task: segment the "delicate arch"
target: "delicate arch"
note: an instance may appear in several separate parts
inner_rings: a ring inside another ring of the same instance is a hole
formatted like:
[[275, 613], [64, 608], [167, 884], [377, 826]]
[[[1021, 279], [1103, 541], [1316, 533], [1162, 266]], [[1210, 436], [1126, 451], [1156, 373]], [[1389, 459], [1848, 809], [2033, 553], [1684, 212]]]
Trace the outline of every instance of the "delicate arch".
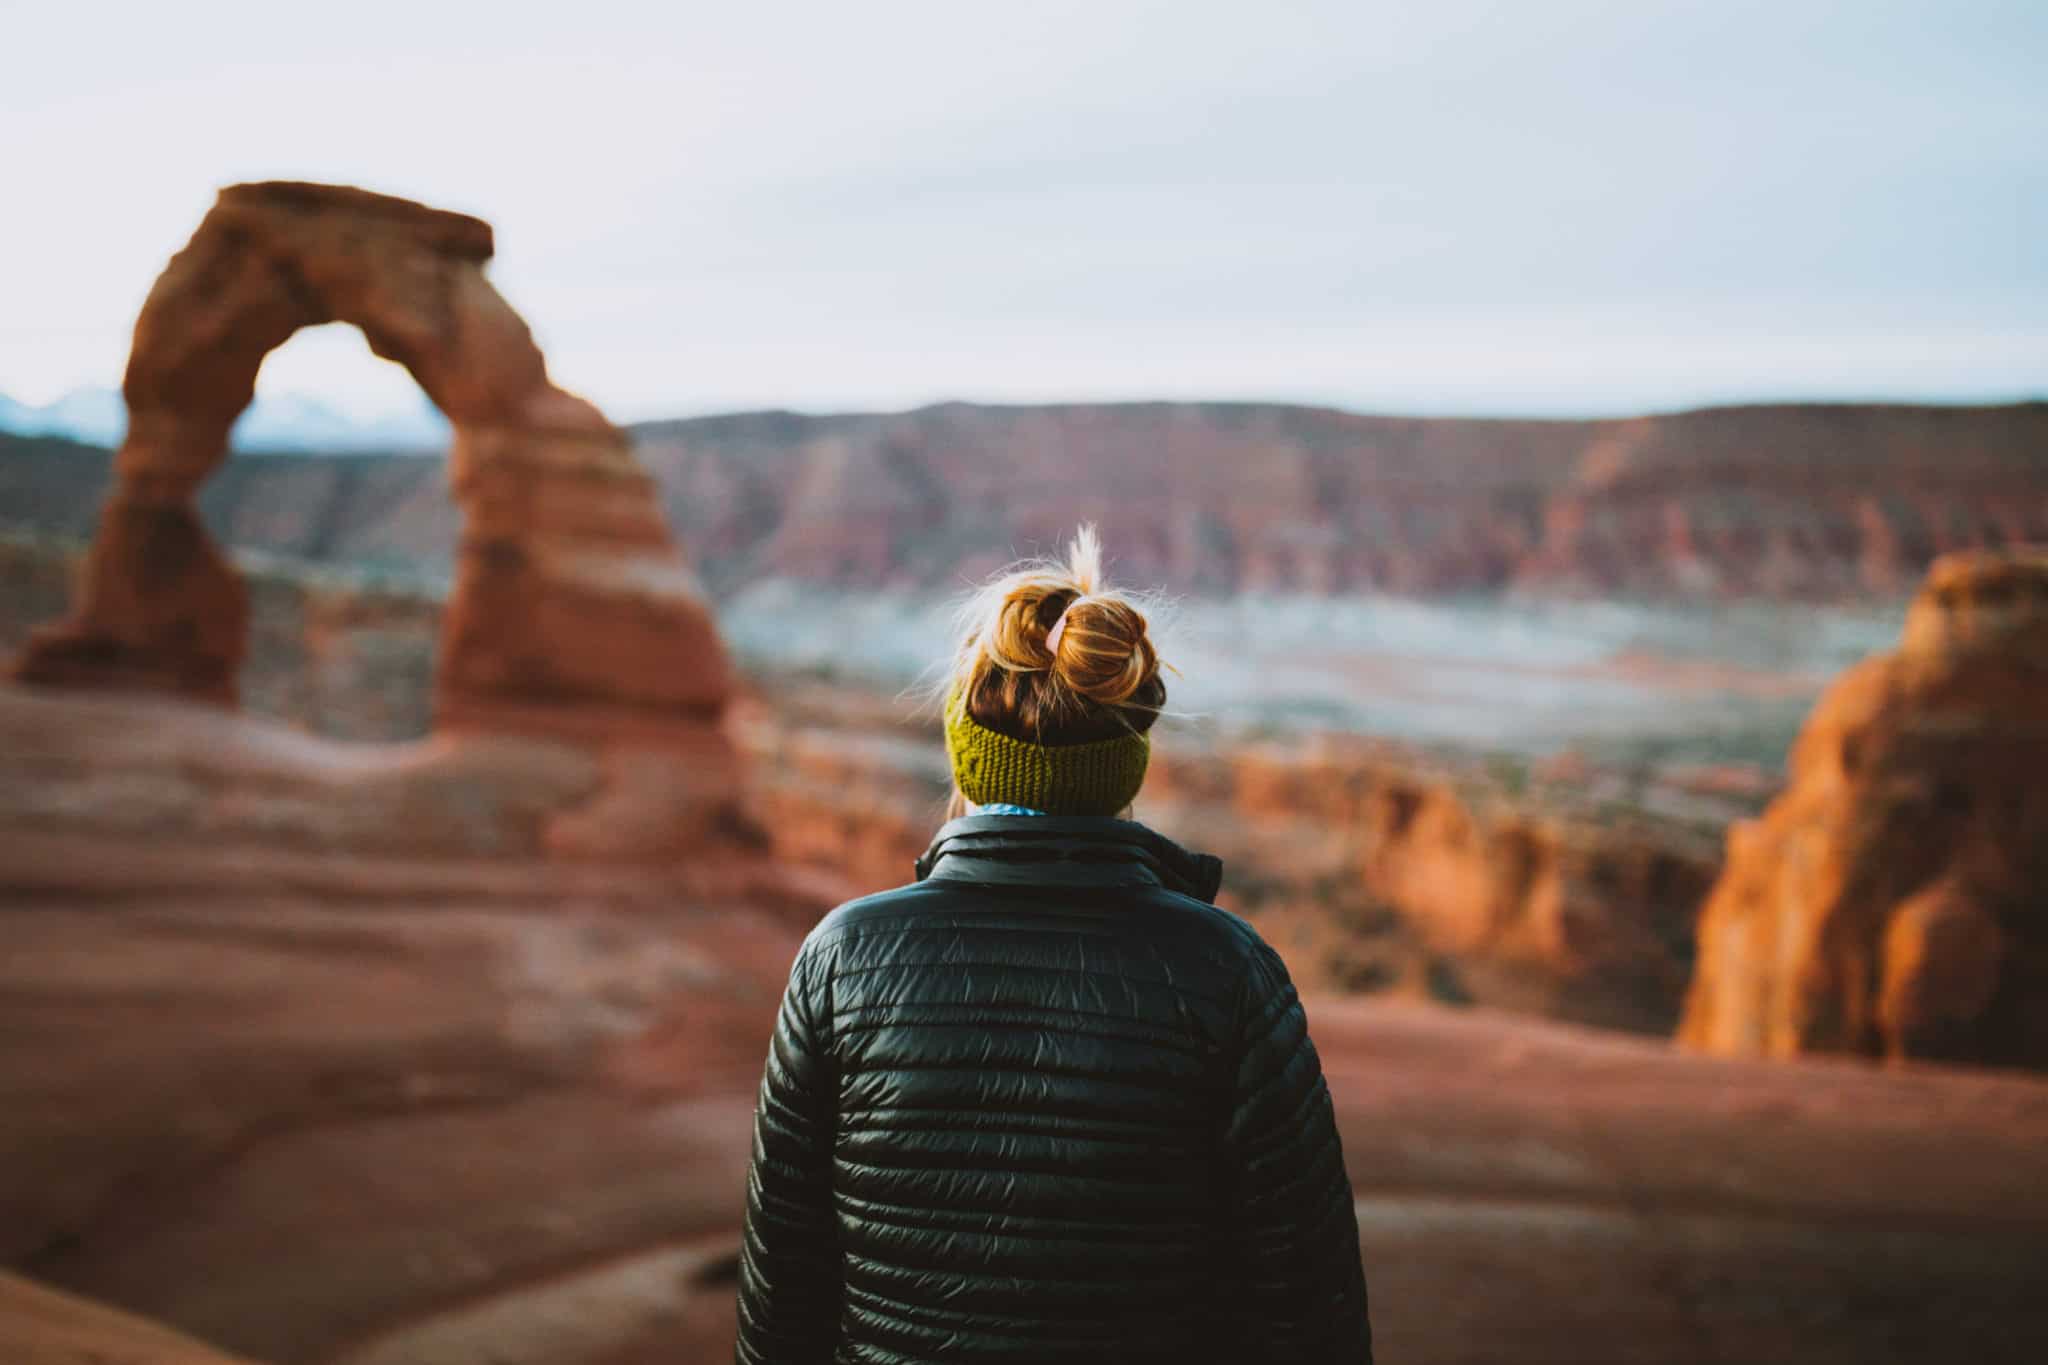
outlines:
[[404, 365], [453, 424], [449, 477], [465, 522], [436, 676], [436, 726], [653, 730], [715, 718], [729, 694], [728, 666], [708, 610], [666, 527], [653, 486], [622, 435], [591, 404], [554, 386], [528, 328], [484, 276], [494, 240], [487, 222], [348, 187], [273, 181], [228, 187], [152, 288], [138, 319], [123, 388], [130, 420], [71, 618], [35, 632], [13, 671], [25, 682], [165, 691], [232, 704], [247, 631], [246, 590], [197, 517], [193, 496], [222, 459], [265, 356], [301, 328], [341, 320], [359, 328], [375, 354]]

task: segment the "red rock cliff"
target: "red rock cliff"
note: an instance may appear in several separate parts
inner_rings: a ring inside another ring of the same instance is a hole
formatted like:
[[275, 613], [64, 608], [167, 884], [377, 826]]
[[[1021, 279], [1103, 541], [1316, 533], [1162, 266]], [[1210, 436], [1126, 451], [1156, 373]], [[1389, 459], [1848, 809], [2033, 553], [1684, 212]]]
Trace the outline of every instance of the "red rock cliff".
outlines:
[[[1211, 747], [1178, 733], [1156, 743], [1138, 817], [1225, 860], [1222, 904], [1248, 918], [1284, 953], [1305, 989], [1446, 998], [1665, 1036], [1674, 1027], [1689, 975], [1693, 919], [1714, 873], [1712, 842], [1694, 830], [1645, 817], [1620, 824], [1568, 803], [1572, 782], [1539, 785], [1517, 797], [1475, 762], [1454, 766], [1390, 743], [1341, 736]], [[752, 762], [754, 797], [779, 858], [813, 877], [825, 900], [901, 885], [941, 819], [948, 785], [942, 742], [933, 729], [905, 720], [902, 705], [825, 684], [768, 685], [738, 708], [740, 742]]]
[[1851, 670], [1823, 697], [1793, 751], [1791, 784], [1758, 821], [1739, 824], [1729, 834], [1727, 866], [1702, 915], [1697, 965], [1681, 1033], [1684, 1042], [1713, 1052], [1781, 1055], [1820, 1050], [2048, 1068], [2048, 708], [2048, 552], [1958, 555], [1938, 561], [1910, 610], [1900, 648]]
[[[1898, 598], [1941, 552], [2048, 538], [2048, 404], [1959, 409], [1879, 405], [1791, 405], [1718, 409], [1617, 421], [1405, 419], [1263, 404], [1147, 404], [1008, 407], [949, 404], [893, 415], [740, 414], [634, 427], [639, 455], [709, 582], [721, 590], [773, 575], [835, 585], [953, 587], [1008, 557], [1057, 545], [1080, 519], [1100, 521], [1124, 581], [1216, 594], [1268, 589], [1426, 594], [1510, 589], [1687, 597]], [[429, 463], [403, 457], [242, 457], [211, 480], [202, 501], [208, 524], [231, 543], [310, 557], [453, 563], [458, 518]], [[28, 451], [0, 464], [0, 517], [77, 533], [87, 525], [94, 462], [79, 452]]]
[[1935, 554], [2048, 536], [2048, 404], [1973, 409], [1862, 405], [1794, 405], [1717, 409], [1621, 421], [1410, 420], [1268, 404], [1150, 404], [998, 408], [951, 404], [890, 416], [824, 418], [767, 413], [638, 427], [641, 455], [662, 481], [679, 524], [720, 585], [774, 575], [838, 584], [953, 586], [1014, 553], [1053, 547], [1081, 520], [1100, 521], [1123, 580], [1201, 592], [1370, 590], [1412, 594], [1517, 588], [1601, 594], [1839, 598], [1902, 595]]

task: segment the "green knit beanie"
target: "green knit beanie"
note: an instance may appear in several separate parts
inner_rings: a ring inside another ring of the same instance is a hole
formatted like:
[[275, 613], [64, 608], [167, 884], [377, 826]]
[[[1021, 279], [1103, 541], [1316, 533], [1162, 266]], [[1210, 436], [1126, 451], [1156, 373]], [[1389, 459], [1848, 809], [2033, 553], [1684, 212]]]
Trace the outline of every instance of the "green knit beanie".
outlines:
[[1017, 739], [986, 728], [972, 718], [958, 689], [947, 696], [944, 731], [955, 781], [962, 795], [976, 804], [1008, 803], [1055, 815], [1117, 815], [1130, 805], [1142, 785], [1149, 757], [1149, 735], [1143, 732], [1069, 745], [1048, 746]]

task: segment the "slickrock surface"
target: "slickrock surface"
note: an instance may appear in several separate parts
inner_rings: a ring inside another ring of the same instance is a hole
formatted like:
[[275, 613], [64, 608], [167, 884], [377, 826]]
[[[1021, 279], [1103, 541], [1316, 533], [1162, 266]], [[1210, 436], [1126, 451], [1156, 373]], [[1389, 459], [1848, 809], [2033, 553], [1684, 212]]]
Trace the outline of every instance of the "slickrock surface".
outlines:
[[2048, 1315], [2035, 1269], [2048, 1244], [2048, 1084], [2036, 1078], [1913, 1067], [1885, 1072], [1830, 1059], [1775, 1063], [1690, 1057], [1659, 1043], [1496, 1014], [1350, 1000], [1309, 1002], [1310, 1025], [1329, 1074], [1359, 1211], [1379, 1352], [1386, 1360], [1455, 1365], [1526, 1361], [1756, 1365], [1941, 1361], [2029, 1362], [2048, 1349]]
[[[66, 693], [0, 686], [0, 826], [60, 836], [113, 834], [179, 850], [196, 869], [224, 859], [232, 882], [234, 856], [249, 849], [268, 849], [355, 865], [371, 879], [403, 858], [532, 860], [559, 863], [568, 877], [577, 864], [622, 865], [658, 878], [710, 878], [779, 886], [779, 873], [759, 856], [757, 831], [700, 823], [728, 811], [734, 792], [700, 790], [711, 771], [674, 746], [627, 757], [553, 737], [458, 733], [390, 745], [336, 743], [274, 722], [257, 721], [171, 699]], [[92, 879], [92, 866], [42, 868], [23, 863], [8, 874], [40, 877], [60, 887], [69, 875]]]
[[[2048, 1307], [2039, 1302], [2034, 1266], [2048, 1246], [2048, 1086], [2035, 1080], [1932, 1071], [1885, 1073], [1817, 1061], [1783, 1065], [1690, 1058], [1657, 1044], [1479, 1011], [1311, 999], [1311, 1026], [1330, 1079], [1359, 1218], [1379, 1360], [1447, 1365], [1900, 1365], [1937, 1359], [2027, 1365], [2048, 1348]], [[406, 1365], [415, 1360], [541, 1365], [594, 1358], [615, 1365], [725, 1359], [733, 1338], [728, 1295], [716, 1313], [716, 1237], [628, 1262], [522, 1297], [450, 1310], [339, 1358], [348, 1365]], [[669, 1310], [669, 1335], [637, 1339], [607, 1323], [647, 1321], [646, 1295], [667, 1277], [698, 1288]]]
[[225, 456], [229, 427], [249, 401], [262, 359], [300, 328], [340, 320], [360, 328], [374, 353], [406, 366], [454, 426], [449, 475], [463, 522], [436, 694], [436, 713], [448, 726], [646, 737], [715, 719], [730, 686], [723, 651], [695, 581], [672, 542], [650, 479], [634, 462], [627, 439], [586, 402], [554, 386], [527, 327], [484, 278], [493, 233], [483, 221], [345, 187], [279, 182], [230, 186], [155, 284], [138, 319], [124, 387], [130, 420], [72, 618], [37, 635], [14, 669], [26, 681], [158, 690], [231, 701], [249, 613], [244, 589], [199, 522], [193, 498]]
[[[315, 862], [276, 854], [198, 857], [175, 841], [57, 839], [8, 830], [0, 868], [9, 951], [0, 960], [0, 1264], [282, 1365], [666, 1365], [730, 1353], [733, 1273], [753, 1085], [796, 930], [740, 901], [683, 894], [618, 876], [553, 881], [518, 861]], [[2048, 1249], [2048, 1083], [2018, 1076], [1692, 1058], [1659, 1045], [1480, 1011], [1314, 999], [1310, 1019], [1336, 1096], [1384, 1357], [1389, 1361], [1862, 1365], [1940, 1359], [2020, 1365], [2048, 1348], [2037, 1270]]]
[[[338, 744], [185, 700], [0, 689], [0, 1150], [0, 1265], [143, 1312], [271, 1362], [315, 1361], [441, 1310], [726, 1236], [744, 1173], [744, 1133], [771, 1016], [798, 933], [822, 909], [745, 851], [699, 840], [671, 860], [555, 859], [550, 830], [606, 798], [590, 751], [560, 740], [460, 734], [402, 747]], [[661, 1314], [689, 1295], [665, 1278]]]
[[[752, 1103], [772, 1011], [800, 932], [822, 907], [801, 881], [705, 851], [663, 863], [547, 859], [539, 830], [591, 780], [587, 752], [556, 740], [445, 736], [408, 750], [332, 743], [189, 701], [0, 689], [0, 1267], [149, 1316], [274, 1365], [664, 1365], [730, 1353], [733, 1271]], [[2048, 1082], [2034, 1077], [1813, 1061], [1729, 1061], [1509, 1015], [1322, 998], [1309, 1008], [1337, 1101], [1386, 1359], [1454, 1363], [2036, 1361], [2048, 1347], [2038, 1268], [2048, 1251]]]
[[1793, 751], [1791, 784], [1760, 819], [1731, 829], [1726, 866], [1700, 921], [1698, 964], [1680, 1036], [1694, 1047], [1725, 1053], [1845, 1052], [2048, 1068], [2048, 711], [2048, 552], [1956, 555], [1937, 562], [1909, 613], [1900, 648], [1851, 670], [1823, 697]]
[[0, 1271], [0, 1358], [12, 1365], [248, 1365], [157, 1324]]

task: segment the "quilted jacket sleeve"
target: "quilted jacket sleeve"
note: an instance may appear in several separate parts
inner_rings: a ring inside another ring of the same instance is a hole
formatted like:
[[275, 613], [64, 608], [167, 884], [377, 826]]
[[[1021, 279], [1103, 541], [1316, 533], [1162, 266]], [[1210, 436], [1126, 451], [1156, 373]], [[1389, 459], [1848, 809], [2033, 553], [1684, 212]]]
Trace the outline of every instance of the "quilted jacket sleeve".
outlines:
[[736, 1365], [825, 1365], [835, 1350], [841, 1292], [841, 1276], [832, 1203], [831, 1166], [836, 1097], [827, 1039], [822, 1036], [815, 956], [808, 942], [794, 964], [778, 1015], [757, 1099], [740, 1264]]
[[1283, 963], [1268, 945], [1259, 943], [1246, 997], [1232, 1100], [1223, 1135], [1229, 1234], [1236, 1253], [1236, 1285], [1243, 1307], [1241, 1360], [1309, 1365], [1370, 1365], [1371, 1341], [1355, 1211], [1329, 1094], [1300, 1000]]

